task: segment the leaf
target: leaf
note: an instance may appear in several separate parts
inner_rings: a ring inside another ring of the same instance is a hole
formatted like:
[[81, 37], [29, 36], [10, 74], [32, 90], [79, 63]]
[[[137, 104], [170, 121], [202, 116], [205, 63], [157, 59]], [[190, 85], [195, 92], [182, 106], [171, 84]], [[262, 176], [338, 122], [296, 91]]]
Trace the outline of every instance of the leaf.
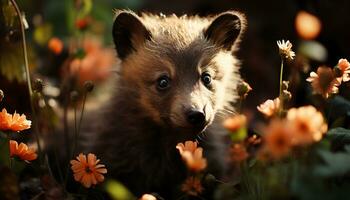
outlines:
[[342, 149], [344, 145], [350, 144], [350, 131], [349, 129], [341, 128], [335, 128], [330, 130], [329, 130], [327, 134], [326, 133], [327, 138], [331, 141], [332, 145], [332, 149], [337, 150]]
[[321, 158], [325, 163], [325, 164], [316, 167], [314, 172], [315, 174], [316, 175], [324, 177], [328, 177], [341, 176], [349, 172], [350, 172], [350, 145], [349, 145], [345, 147], [346, 152], [339, 152], [333, 153], [328, 151], [322, 150], [318, 152]]
[[125, 186], [118, 182], [114, 180], [108, 180], [105, 186], [106, 190], [114, 200], [129, 200], [135, 199], [135, 198]]
[[4, 165], [8, 166], [10, 165], [9, 158], [10, 153], [9, 150], [9, 142], [8, 138], [4, 137], [0, 137], [0, 163], [4, 164]]

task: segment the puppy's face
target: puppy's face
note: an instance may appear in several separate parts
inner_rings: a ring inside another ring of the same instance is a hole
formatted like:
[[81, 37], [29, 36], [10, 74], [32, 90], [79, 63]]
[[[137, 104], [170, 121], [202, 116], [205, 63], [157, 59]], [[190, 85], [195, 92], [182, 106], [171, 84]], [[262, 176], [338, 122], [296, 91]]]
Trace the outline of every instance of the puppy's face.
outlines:
[[[242, 30], [242, 18], [233, 12], [226, 12], [210, 20], [202, 21], [196, 21], [203, 27], [193, 31], [189, 27], [173, 28], [169, 26], [160, 26], [166, 30], [161, 33], [153, 31], [149, 24], [143, 23], [141, 18], [130, 12], [122, 12], [117, 15], [113, 34], [118, 55], [122, 62], [121, 76], [127, 88], [137, 92], [138, 103], [147, 115], [160, 125], [189, 130], [195, 134], [202, 132], [214, 119], [215, 115], [222, 110], [234, 99], [235, 92], [233, 91], [239, 78], [237, 62], [232, 53]], [[193, 38], [183, 40], [179, 39], [186, 37], [186, 33]]]

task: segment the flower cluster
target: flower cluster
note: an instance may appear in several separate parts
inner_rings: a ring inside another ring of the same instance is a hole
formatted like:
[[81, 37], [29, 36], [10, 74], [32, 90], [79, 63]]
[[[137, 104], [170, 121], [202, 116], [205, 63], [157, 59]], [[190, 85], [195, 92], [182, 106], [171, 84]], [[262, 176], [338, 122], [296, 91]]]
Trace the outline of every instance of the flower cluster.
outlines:
[[345, 59], [340, 59], [337, 65], [332, 69], [328, 67], [324, 66], [319, 66], [316, 72], [311, 72], [309, 78], [307, 78], [307, 81], [310, 82], [314, 93], [322, 95], [324, 98], [328, 98], [331, 94], [335, 94], [338, 93], [338, 89], [339, 85], [343, 82], [346, 82], [350, 80], [349, 74], [350, 72], [350, 63]]
[[189, 141], [184, 142], [186, 143], [181, 143], [177, 144], [176, 148], [179, 152], [188, 169], [189, 169], [191, 173], [194, 173], [194, 176], [189, 176], [182, 185], [182, 186], [181, 190], [187, 194], [190, 195], [194, 196], [198, 196], [203, 190], [203, 188], [200, 181], [200, 172], [204, 170], [205, 169], [207, 165], [207, 161], [203, 156], [203, 148], [199, 147], [197, 142]]
[[321, 113], [312, 106], [305, 106], [298, 108], [293, 108], [288, 110], [287, 115], [285, 119], [276, 118], [271, 121], [268, 126], [264, 128], [263, 133], [264, 133], [263, 138], [265, 142], [264, 146], [262, 149], [263, 154], [268, 153], [271, 157], [275, 159], [279, 159], [287, 155], [293, 149], [291, 147], [308, 145], [321, 140], [324, 134], [327, 130], [327, 125]]

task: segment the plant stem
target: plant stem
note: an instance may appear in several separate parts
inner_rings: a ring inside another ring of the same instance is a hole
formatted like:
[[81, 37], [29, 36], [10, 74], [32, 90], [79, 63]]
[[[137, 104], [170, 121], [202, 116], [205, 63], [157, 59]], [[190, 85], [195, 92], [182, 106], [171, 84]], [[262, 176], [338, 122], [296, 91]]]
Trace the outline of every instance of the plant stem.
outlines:
[[32, 113], [32, 117], [35, 125], [35, 129], [34, 129], [36, 141], [38, 146], [39, 158], [40, 163], [42, 164], [41, 153], [42, 153], [39, 136], [39, 131], [37, 122], [36, 118], [36, 114], [32, 97], [33, 97], [33, 93], [31, 85], [31, 80], [30, 76], [28, 60], [28, 56], [26, 48], [25, 28], [24, 27], [22, 16], [22, 14], [15, 0], [10, 0], [11, 3], [14, 7], [19, 18], [20, 24], [21, 33], [22, 41], [23, 56], [24, 60], [25, 68], [26, 78], [28, 89], [29, 94], [30, 98], [30, 102]]
[[280, 75], [280, 79], [279, 86], [280, 84], [279, 91], [279, 96], [283, 95], [282, 94], [282, 90], [283, 76], [284, 61], [284, 60], [281, 56], [281, 62]]

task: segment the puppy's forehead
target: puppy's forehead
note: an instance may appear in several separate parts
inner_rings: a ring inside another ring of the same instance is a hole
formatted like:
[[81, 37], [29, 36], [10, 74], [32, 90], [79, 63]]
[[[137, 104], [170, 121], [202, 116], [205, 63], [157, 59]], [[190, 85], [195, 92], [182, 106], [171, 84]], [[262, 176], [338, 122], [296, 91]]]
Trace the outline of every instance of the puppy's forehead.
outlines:
[[155, 51], [159, 51], [160, 55], [160, 58], [168, 60], [168, 63], [171, 63], [172, 67], [176, 70], [177, 75], [181, 75], [186, 74], [193, 72], [197, 72], [198, 68], [209, 64], [211, 61], [220, 50], [211, 45], [205, 40], [199, 39], [184, 47], [180, 48], [176, 47], [176, 45], [169, 43], [162, 43], [154, 44], [156, 47]]

